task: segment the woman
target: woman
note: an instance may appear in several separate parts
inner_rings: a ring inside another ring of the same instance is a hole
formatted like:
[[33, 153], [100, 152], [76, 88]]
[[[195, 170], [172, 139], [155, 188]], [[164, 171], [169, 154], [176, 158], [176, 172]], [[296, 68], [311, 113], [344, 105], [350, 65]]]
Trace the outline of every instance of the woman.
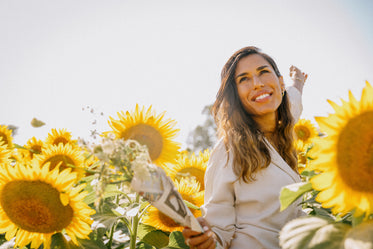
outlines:
[[212, 109], [220, 138], [211, 155], [205, 177], [205, 202], [202, 208], [204, 218], [198, 219], [206, 232], [201, 235], [186, 227], [182, 232], [187, 244], [194, 248], [215, 248], [217, 242], [225, 248], [235, 248], [266, 249], [279, 248], [278, 233], [287, 222], [302, 215], [301, 207], [296, 203], [280, 213], [279, 193], [282, 187], [297, 182], [301, 180], [297, 170], [297, 159], [295, 150], [293, 146], [293, 126], [300, 116], [302, 110], [301, 95], [304, 83], [308, 76], [294, 66], [290, 67], [290, 75], [294, 82], [292, 86], [286, 89], [283, 79], [273, 59], [255, 47], [245, 47], [234, 53], [223, 68], [221, 85]]

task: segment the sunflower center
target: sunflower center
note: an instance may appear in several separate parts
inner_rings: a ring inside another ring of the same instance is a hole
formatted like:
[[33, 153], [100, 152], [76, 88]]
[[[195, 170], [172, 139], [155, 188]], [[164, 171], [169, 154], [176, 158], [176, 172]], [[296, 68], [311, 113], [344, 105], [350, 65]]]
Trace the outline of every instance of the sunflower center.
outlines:
[[307, 157], [305, 153], [299, 153], [297, 154], [298, 156], [298, 163], [300, 164], [304, 164], [304, 166], [307, 162]]
[[60, 195], [59, 191], [47, 183], [39, 181], [30, 181], [20, 180], [10, 182], [5, 185], [0, 196], [0, 202], [6, 214], [12, 222], [20, 228], [29, 232], [50, 233], [61, 230], [69, 225], [73, 217], [73, 209], [68, 205], [64, 206], [60, 200]]
[[62, 170], [69, 167], [69, 165], [74, 165], [74, 161], [69, 157], [65, 155], [56, 155], [51, 157], [46, 160], [44, 164], [50, 162], [50, 170], [53, 170], [61, 161], [60, 169]]
[[70, 142], [68, 141], [70, 140], [65, 139], [67, 138], [62, 137], [58, 137], [54, 139], [53, 143], [54, 145], [58, 145], [60, 143], [64, 144], [64, 145]]
[[171, 227], [179, 227], [180, 225], [174, 221], [174, 220], [167, 216], [162, 213], [163, 212], [158, 212], [158, 217], [160, 221], [161, 221], [164, 226]]
[[141, 144], [147, 146], [149, 153], [150, 157], [153, 161], [157, 159], [161, 154], [163, 146], [163, 140], [162, 136], [158, 130], [157, 130], [153, 127], [147, 124], [138, 124], [128, 129], [122, 134], [122, 138], [127, 139], [132, 139], [137, 141]]
[[310, 135], [310, 131], [305, 127], [299, 127], [297, 128], [296, 129], [296, 134], [298, 138], [299, 139], [303, 141], [307, 141], [309, 139]]
[[356, 117], [352, 118], [342, 130], [339, 136], [337, 146], [337, 162], [341, 177], [348, 186], [355, 190], [366, 192], [373, 193], [373, 131], [372, 127], [373, 121], [373, 111], [369, 111], [363, 113]]
[[32, 150], [36, 153], [41, 153], [42, 149], [42, 146], [40, 145], [33, 145], [32, 147], [31, 145], [31, 150]]

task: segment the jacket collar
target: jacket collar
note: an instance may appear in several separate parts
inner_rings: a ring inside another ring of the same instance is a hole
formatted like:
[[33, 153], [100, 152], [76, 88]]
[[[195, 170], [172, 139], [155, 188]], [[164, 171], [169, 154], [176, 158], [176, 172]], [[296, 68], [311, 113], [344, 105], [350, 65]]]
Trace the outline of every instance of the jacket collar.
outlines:
[[292, 169], [290, 167], [286, 162], [279, 154], [275, 148], [267, 141], [266, 141], [270, 152], [271, 158], [271, 162], [276, 166], [282, 170], [291, 177], [294, 181], [295, 182], [299, 182], [301, 179], [299, 175]]

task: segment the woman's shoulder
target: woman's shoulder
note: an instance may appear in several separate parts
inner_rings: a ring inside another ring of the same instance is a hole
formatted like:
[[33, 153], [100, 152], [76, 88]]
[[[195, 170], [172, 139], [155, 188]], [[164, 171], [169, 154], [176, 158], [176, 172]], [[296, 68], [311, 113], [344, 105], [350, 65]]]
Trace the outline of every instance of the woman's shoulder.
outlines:
[[222, 168], [228, 165], [229, 167], [229, 163], [232, 159], [232, 155], [227, 156], [229, 155], [228, 154], [224, 140], [224, 138], [220, 138], [216, 143], [213, 149], [212, 150], [208, 163], [207, 168]]
[[215, 157], [219, 157], [224, 156], [226, 157], [227, 152], [226, 147], [224, 140], [224, 138], [220, 138], [216, 143], [213, 148], [210, 156], [210, 160]]
[[213, 149], [210, 156], [205, 174], [205, 179], [219, 182], [220, 181], [235, 181], [236, 177], [233, 171], [232, 166], [233, 162], [232, 160], [233, 156], [228, 152], [227, 152], [224, 140], [223, 138], [218, 140]]

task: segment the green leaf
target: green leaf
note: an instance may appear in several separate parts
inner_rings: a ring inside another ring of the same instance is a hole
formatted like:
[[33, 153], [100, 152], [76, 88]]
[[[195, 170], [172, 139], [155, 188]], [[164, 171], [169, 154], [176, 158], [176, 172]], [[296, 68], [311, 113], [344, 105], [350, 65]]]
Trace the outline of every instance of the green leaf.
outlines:
[[303, 170], [301, 174], [301, 176], [307, 177], [311, 177], [310, 178], [318, 174], [313, 170], [312, 171], [304, 170]]
[[345, 234], [349, 230], [351, 226], [343, 223], [336, 223], [326, 219], [314, 216], [305, 216], [291, 221], [286, 224], [280, 232], [280, 244], [282, 249], [301, 249], [305, 248], [312, 249], [322, 249], [326, 248], [331, 249], [337, 249], [341, 248]]
[[50, 248], [53, 249], [70, 249], [70, 247], [66, 239], [63, 234], [59, 233], [55, 233], [51, 238], [51, 244]]
[[107, 230], [111, 229], [111, 227], [115, 225], [118, 220], [122, 218], [123, 217], [118, 216], [111, 212], [106, 212], [104, 213], [94, 214], [92, 217], [95, 221], [103, 225]]
[[175, 248], [182, 249], [189, 249], [189, 245], [188, 247], [185, 243], [184, 237], [183, 237], [181, 232], [179, 231], [175, 231], [171, 233], [169, 237], [169, 243], [167, 247], [169, 249], [177, 249]]
[[[103, 235], [102, 231], [100, 232], [96, 230], [95, 230], [89, 234], [89, 239], [81, 239], [77, 238], [79, 245], [75, 245], [72, 241], [69, 241], [70, 249], [107, 249], [107, 248], [102, 240]], [[101, 229], [99, 230], [103, 230], [105, 229]]]
[[297, 183], [289, 185], [288, 185], [282, 188], [280, 194], [280, 199], [281, 207], [280, 211], [284, 210], [301, 196], [305, 193], [312, 190], [312, 184], [309, 182], [299, 182], [301, 183]]
[[362, 215], [357, 217], [353, 216], [351, 217], [352, 223], [353, 226], [357, 226], [361, 223], [363, 222], [365, 215]]
[[143, 242], [139, 242], [136, 247], [138, 249], [151, 249], [156, 248]]
[[197, 206], [193, 204], [192, 203], [185, 200], [183, 200], [187, 207], [198, 210], [199, 210], [201, 209]]
[[[119, 191], [117, 186], [115, 185], [109, 184], [111, 185], [107, 185], [104, 192], [104, 198], [107, 198], [115, 196], [122, 193], [123, 192]], [[93, 203], [97, 199], [95, 191], [94, 192], [93, 187], [91, 191], [87, 190], [89, 191], [89, 194], [85, 197], [84, 202], [89, 205]]]
[[347, 249], [352, 249], [356, 248], [363, 249], [372, 249], [373, 247], [373, 220], [367, 220], [354, 227], [346, 234], [344, 242], [344, 248]]
[[162, 248], [168, 245], [169, 241], [168, 235], [166, 233], [151, 226], [143, 224], [140, 224], [138, 228], [138, 234], [137, 234], [141, 241], [146, 243], [147, 244], [154, 246], [157, 248]]

